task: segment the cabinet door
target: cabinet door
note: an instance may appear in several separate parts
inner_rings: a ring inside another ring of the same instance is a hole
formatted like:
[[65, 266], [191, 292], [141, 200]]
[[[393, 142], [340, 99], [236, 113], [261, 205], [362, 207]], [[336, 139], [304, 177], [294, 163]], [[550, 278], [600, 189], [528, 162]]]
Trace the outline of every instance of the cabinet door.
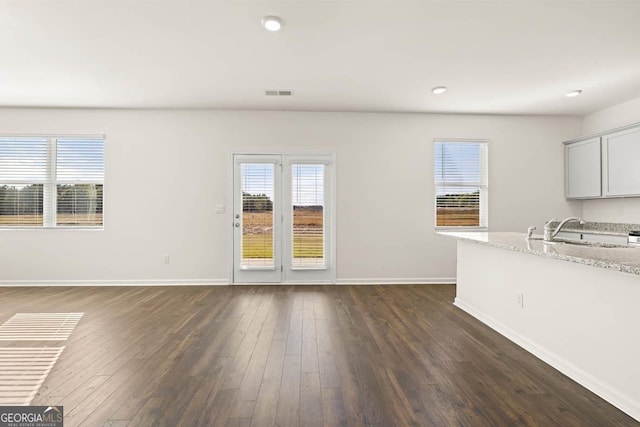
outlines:
[[637, 128], [606, 135], [603, 138], [607, 184], [605, 185], [606, 196], [614, 197], [617, 196], [636, 196], [640, 195], [640, 168], [639, 164], [640, 156], [640, 129]]
[[601, 176], [601, 154], [600, 137], [565, 145], [565, 194], [566, 198], [596, 198], [601, 197], [602, 193]]

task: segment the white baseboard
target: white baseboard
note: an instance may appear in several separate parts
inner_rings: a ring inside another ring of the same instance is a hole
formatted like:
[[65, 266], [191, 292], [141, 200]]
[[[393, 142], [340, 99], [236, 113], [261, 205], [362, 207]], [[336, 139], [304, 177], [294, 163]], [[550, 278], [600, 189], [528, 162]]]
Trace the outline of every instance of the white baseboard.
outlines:
[[392, 285], [396, 284], [400, 285], [413, 284], [456, 284], [456, 278], [382, 278], [378, 278], [376, 279], [338, 279], [336, 282], [337, 285]]
[[198, 286], [229, 285], [228, 279], [200, 279], [168, 280], [164, 279], [148, 280], [143, 280], [36, 280], [0, 280], [0, 287], [16, 287], [39, 286]]
[[[174, 286], [187, 285], [192, 286], [199, 285], [203, 286], [218, 285], [230, 285], [229, 279], [186, 279], [182, 280], [148, 279], [143, 280], [0, 280], [0, 287], [55, 286]], [[274, 285], [384, 285], [429, 284], [456, 284], [456, 278], [427, 278], [393, 279], [385, 278], [383, 279], [338, 279], [335, 283], [323, 281], [313, 282], [287, 283], [274, 283]], [[233, 285], [258, 285], [258, 283], [236, 283]]]
[[454, 305], [471, 315], [510, 340], [570, 378], [618, 408], [632, 417], [640, 421], [640, 402], [636, 402], [630, 397], [625, 395], [603, 383], [588, 373], [578, 368], [564, 359], [519, 334], [503, 324], [490, 317], [456, 297], [454, 301]]

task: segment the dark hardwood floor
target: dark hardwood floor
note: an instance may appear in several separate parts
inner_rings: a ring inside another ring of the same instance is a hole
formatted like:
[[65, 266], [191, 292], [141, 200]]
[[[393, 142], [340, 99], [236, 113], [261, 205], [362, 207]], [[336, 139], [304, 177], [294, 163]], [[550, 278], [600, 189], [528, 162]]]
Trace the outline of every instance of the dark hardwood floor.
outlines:
[[31, 404], [64, 406], [66, 426], [358, 426], [639, 426], [634, 420], [452, 305], [456, 288], [449, 285], [420, 285], [412, 286], [358, 286], [138, 287], [0, 288], [0, 324], [18, 312], [85, 312], [67, 342], [0, 342], [0, 347], [67, 346]]

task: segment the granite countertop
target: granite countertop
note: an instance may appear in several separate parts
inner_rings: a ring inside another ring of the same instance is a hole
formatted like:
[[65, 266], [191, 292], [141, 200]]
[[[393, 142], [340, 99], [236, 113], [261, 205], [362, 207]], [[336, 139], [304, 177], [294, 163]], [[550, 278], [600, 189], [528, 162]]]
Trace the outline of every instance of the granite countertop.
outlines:
[[531, 240], [526, 240], [526, 233], [504, 232], [438, 232], [438, 234], [498, 248], [506, 249], [524, 253], [578, 263], [633, 274], [640, 275], [640, 247], [619, 247], [579, 245], [562, 243], [552, 244], [545, 244], [540, 236], [535, 235]]

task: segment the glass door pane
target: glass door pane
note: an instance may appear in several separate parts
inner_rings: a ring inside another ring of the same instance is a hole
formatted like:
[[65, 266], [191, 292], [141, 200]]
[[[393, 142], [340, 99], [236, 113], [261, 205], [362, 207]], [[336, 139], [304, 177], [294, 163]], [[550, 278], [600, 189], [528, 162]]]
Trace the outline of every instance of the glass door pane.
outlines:
[[325, 253], [324, 184], [324, 178], [325, 164], [291, 164], [291, 184], [292, 192], [291, 196], [292, 222], [292, 258], [291, 265], [292, 269], [301, 268], [325, 268]]
[[241, 163], [242, 225], [242, 237], [241, 242], [242, 252], [241, 268], [267, 267], [275, 268], [274, 257], [274, 173], [275, 165], [271, 163]]

